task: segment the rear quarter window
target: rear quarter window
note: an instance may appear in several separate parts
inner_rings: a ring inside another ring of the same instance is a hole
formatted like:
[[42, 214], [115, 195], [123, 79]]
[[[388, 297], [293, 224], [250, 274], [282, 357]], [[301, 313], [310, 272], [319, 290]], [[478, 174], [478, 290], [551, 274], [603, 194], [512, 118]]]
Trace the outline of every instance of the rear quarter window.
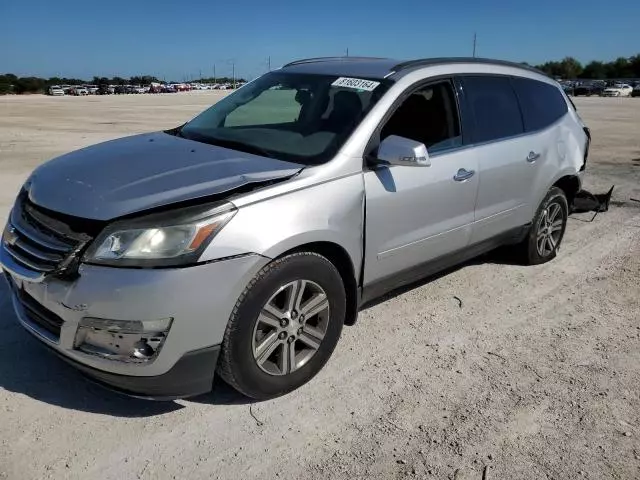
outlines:
[[466, 98], [474, 118], [473, 142], [478, 143], [498, 140], [522, 134], [524, 130], [522, 117], [517, 99], [509, 77], [501, 76], [481, 75], [483, 76], [466, 76], [462, 77], [463, 86]]
[[529, 132], [543, 129], [551, 125], [565, 115], [568, 111], [568, 106], [560, 90], [552, 85], [542, 82], [525, 78], [516, 77], [511, 79], [521, 107], [525, 130]]

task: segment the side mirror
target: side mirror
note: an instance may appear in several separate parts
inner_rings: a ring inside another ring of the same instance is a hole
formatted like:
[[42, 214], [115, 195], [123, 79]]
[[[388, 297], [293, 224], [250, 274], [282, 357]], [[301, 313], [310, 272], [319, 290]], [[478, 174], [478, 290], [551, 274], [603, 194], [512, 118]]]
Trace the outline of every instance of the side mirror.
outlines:
[[426, 146], [422, 143], [406, 138], [394, 135], [385, 138], [379, 145], [378, 150], [377, 157], [374, 162], [385, 165], [411, 166], [416, 167], [427, 167], [432, 165], [430, 161]]

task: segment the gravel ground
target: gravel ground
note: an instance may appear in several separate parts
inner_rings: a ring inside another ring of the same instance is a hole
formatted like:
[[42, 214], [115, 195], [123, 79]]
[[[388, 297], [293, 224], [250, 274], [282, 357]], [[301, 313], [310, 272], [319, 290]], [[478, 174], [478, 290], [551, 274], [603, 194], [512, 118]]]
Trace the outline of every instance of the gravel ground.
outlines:
[[[595, 137], [585, 186], [597, 192], [616, 184], [611, 210], [589, 223], [590, 215], [572, 216], [560, 254], [554, 262], [535, 267], [514, 266], [504, 254], [492, 254], [390, 296], [362, 311], [358, 325], [346, 329], [330, 362], [311, 383], [284, 398], [251, 404], [220, 382], [209, 396], [163, 404], [126, 398], [94, 386], [50, 354], [16, 324], [5, 284], [0, 284], [0, 479], [64, 478], [137, 479], [283, 478], [288, 479], [420, 478], [449, 479], [640, 479], [640, 205], [629, 197], [640, 198], [640, 99], [578, 98], [576, 104]], [[220, 97], [220, 92], [190, 94], [76, 98], [0, 97], [0, 221], [4, 221], [17, 190], [32, 168], [52, 156], [106, 139], [178, 125]]]

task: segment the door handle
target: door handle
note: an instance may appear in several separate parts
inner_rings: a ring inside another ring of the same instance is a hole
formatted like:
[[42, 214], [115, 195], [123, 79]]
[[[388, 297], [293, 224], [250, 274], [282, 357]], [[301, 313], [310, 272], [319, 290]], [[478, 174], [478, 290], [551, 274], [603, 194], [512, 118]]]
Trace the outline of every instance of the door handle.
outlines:
[[540, 154], [533, 151], [530, 151], [526, 159], [528, 161], [526, 162], [532, 163], [539, 159], [541, 155]]
[[474, 176], [475, 172], [474, 170], [467, 170], [461, 167], [453, 178], [455, 181], [462, 182], [469, 179]]

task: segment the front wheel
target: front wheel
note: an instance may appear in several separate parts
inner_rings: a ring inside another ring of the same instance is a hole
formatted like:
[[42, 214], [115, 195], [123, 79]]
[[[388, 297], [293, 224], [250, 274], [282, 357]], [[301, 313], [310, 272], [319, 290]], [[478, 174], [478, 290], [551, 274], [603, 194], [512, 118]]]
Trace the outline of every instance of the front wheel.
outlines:
[[310, 252], [299, 252], [275, 260], [261, 270], [247, 287], [238, 300], [229, 320], [222, 346], [218, 367], [218, 372], [226, 382], [242, 393], [252, 398], [261, 400], [277, 397], [298, 388], [314, 377], [329, 359], [339, 339], [344, 322], [346, 309], [346, 297], [342, 278], [334, 265], [323, 256]]
[[568, 218], [568, 202], [565, 194], [559, 187], [552, 187], [542, 201], [533, 220], [529, 233], [520, 246], [525, 262], [530, 265], [535, 265], [545, 263], [555, 258], [563, 238]]

